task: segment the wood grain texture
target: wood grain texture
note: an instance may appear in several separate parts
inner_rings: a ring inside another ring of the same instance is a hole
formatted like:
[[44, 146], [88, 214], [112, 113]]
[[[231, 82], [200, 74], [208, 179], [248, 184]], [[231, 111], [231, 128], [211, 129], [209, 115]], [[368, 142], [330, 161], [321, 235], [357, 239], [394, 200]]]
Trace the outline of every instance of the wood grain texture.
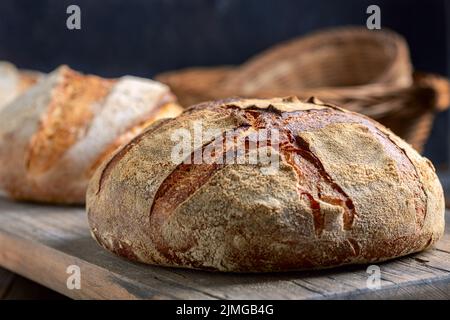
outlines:
[[35, 282], [31, 281], [8, 270], [0, 268], [0, 300], [60, 300], [66, 299], [68, 298]]
[[[0, 198], [0, 265], [67, 296], [77, 299], [325, 299], [370, 299], [391, 298], [406, 299], [421, 298], [450, 299], [450, 228], [447, 224], [445, 236], [435, 248], [424, 252], [381, 264], [381, 289], [367, 289], [366, 282], [369, 275], [366, 271], [367, 266], [354, 266], [318, 271], [281, 273], [273, 274], [227, 274], [148, 266], [130, 262], [117, 257], [98, 246], [90, 235], [84, 210], [81, 208], [15, 203]], [[69, 290], [66, 285], [68, 275], [65, 271], [69, 265], [78, 265], [81, 270], [81, 290]], [[450, 212], [445, 216], [450, 222]]]

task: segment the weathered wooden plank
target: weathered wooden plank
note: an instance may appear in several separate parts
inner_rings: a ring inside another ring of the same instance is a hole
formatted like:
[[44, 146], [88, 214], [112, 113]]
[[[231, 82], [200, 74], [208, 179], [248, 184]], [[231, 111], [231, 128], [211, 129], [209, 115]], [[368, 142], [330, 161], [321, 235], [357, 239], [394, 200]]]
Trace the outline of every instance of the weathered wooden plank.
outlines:
[[448, 280], [443, 280], [429, 281], [404, 285], [392, 286], [381, 290], [360, 292], [355, 292], [345, 297], [345, 299], [386, 299], [423, 300], [450, 300], [450, 282]]
[[44, 300], [56, 300], [67, 299], [66, 297], [55, 292], [47, 288], [11, 272], [8, 270], [0, 268], [0, 300], [18, 300], [16, 299], [24, 300], [35, 299]]
[[[64, 207], [17, 203], [0, 198], [0, 265], [14, 271], [72, 298], [83, 299], [91, 298], [98, 299], [270, 299], [377, 298], [401, 298], [426, 297], [446, 298], [450, 281], [450, 230], [447, 225], [445, 238], [433, 250], [380, 264], [381, 272], [381, 288], [375, 290], [367, 288], [366, 282], [369, 275], [366, 271], [367, 266], [354, 266], [318, 271], [271, 274], [228, 274], [147, 266], [126, 261], [113, 255], [99, 247], [90, 236], [83, 208]], [[67, 276], [66, 270], [69, 265], [76, 265], [81, 268], [81, 290], [71, 290], [66, 287]]]

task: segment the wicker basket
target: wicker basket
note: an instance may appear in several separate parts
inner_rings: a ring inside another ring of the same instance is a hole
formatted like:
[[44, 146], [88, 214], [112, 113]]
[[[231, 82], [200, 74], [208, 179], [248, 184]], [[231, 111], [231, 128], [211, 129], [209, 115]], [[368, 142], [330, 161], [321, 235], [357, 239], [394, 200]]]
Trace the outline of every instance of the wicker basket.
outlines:
[[179, 71], [171, 71], [160, 74], [156, 76], [156, 80], [165, 83], [169, 85], [181, 104], [185, 106], [189, 106], [200, 102], [216, 98], [212, 91], [217, 86], [222, 83], [224, 78], [233, 75], [235, 68], [229, 66], [218, 66], [220, 67], [206, 68], [189, 68]]
[[305, 37], [301, 37], [276, 46], [252, 58], [241, 66], [238, 74], [226, 80], [225, 87], [232, 89], [239, 88], [244, 93], [252, 94], [259, 91], [278, 89], [290, 89], [328, 87], [350, 87], [375, 83], [388, 83], [392, 85], [406, 86], [411, 84], [411, 75], [412, 71], [406, 42], [398, 35], [389, 31], [375, 32], [362, 28], [348, 27], [325, 31], [317, 32]]
[[386, 125], [421, 152], [431, 129], [435, 113], [448, 108], [450, 87], [447, 79], [434, 75], [413, 75], [407, 44], [402, 37], [391, 31], [372, 31], [359, 27], [346, 27], [327, 31], [318, 32], [280, 44], [252, 58], [242, 65], [235, 67], [195, 68], [162, 74], [157, 79], [170, 85], [183, 105], [189, 105], [203, 101], [231, 96], [256, 97], [269, 97], [295, 95], [301, 98], [315, 96], [324, 101], [330, 102], [367, 115]]

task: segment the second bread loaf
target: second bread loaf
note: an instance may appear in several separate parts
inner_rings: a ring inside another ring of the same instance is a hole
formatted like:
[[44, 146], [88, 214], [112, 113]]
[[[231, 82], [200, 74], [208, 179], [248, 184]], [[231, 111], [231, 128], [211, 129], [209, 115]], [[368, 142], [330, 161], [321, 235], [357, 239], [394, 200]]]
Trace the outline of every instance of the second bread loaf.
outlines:
[[95, 169], [108, 154], [144, 130], [147, 125], [161, 118], [176, 116], [181, 110], [168, 87], [155, 81], [128, 76], [115, 80], [80, 74], [63, 65], [53, 72], [45, 79], [0, 111], [0, 187], [10, 196], [16, 199], [58, 203], [83, 203], [88, 181]]
[[7, 104], [12, 101], [23, 92], [43, 78], [43, 74], [33, 71], [22, 70], [18, 70], [13, 64], [4, 61], [0, 61], [0, 109]]

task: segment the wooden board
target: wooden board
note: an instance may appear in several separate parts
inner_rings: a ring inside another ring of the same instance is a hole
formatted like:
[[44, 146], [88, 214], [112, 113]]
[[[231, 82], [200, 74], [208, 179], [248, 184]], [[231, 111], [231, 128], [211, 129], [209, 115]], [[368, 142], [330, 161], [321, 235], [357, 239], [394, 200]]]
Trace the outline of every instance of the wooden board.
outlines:
[[[445, 236], [434, 249], [378, 265], [381, 270], [381, 289], [371, 289], [367, 287], [367, 266], [353, 266], [313, 272], [294, 272], [274, 274], [225, 274], [148, 266], [130, 262], [117, 257], [98, 246], [90, 235], [83, 208], [77, 208], [15, 203], [0, 198], [0, 265], [12, 271], [72, 298], [81, 299], [318, 299], [327, 298], [348, 299], [401, 298], [450, 299], [450, 229], [447, 225]], [[81, 272], [81, 289], [68, 290], [66, 283], [69, 276], [66, 272], [69, 265], [78, 265]], [[450, 213], [446, 213], [446, 218], [450, 223]]]
[[0, 267], [0, 300], [63, 300], [68, 298], [56, 292], [36, 283]]

